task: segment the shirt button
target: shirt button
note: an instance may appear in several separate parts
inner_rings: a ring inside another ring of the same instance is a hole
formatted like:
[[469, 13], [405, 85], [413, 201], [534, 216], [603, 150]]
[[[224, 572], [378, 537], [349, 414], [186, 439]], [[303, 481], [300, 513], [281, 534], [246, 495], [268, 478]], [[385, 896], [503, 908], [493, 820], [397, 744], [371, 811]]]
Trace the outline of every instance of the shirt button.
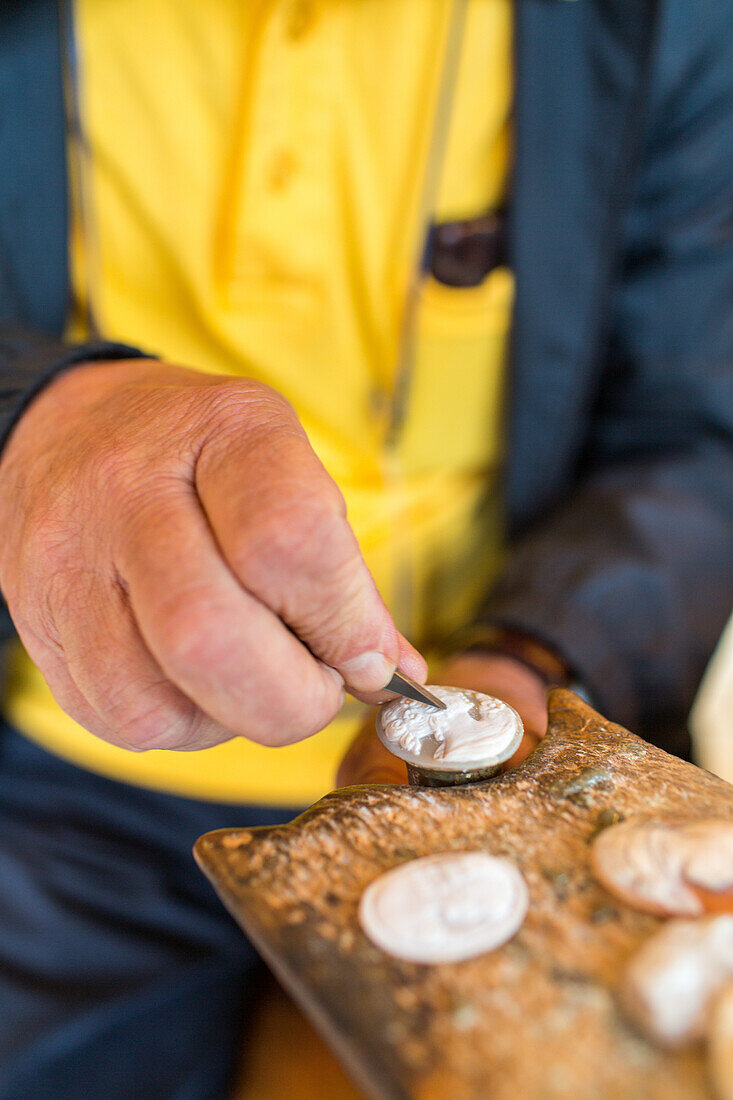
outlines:
[[314, 0], [291, 0], [287, 23], [287, 33], [289, 38], [294, 41], [301, 39], [311, 27], [315, 18], [315, 7]]
[[286, 188], [297, 170], [297, 160], [295, 155], [291, 150], [282, 149], [273, 154], [266, 172], [267, 185], [271, 192], [280, 192]]

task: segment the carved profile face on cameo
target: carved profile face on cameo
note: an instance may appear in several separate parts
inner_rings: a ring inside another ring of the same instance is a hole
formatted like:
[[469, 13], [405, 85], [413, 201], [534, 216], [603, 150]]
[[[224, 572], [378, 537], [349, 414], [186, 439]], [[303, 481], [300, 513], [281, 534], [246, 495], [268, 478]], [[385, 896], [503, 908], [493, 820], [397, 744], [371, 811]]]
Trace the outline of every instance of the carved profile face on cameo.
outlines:
[[522, 875], [510, 861], [481, 852], [453, 852], [412, 860], [383, 874], [368, 886], [361, 898], [359, 917], [364, 932], [373, 943], [388, 953], [407, 960], [423, 963], [443, 963], [460, 961], [496, 948], [512, 937], [522, 924], [528, 907], [528, 891]]
[[377, 715], [377, 734], [386, 748], [409, 764], [421, 767], [460, 772], [501, 764], [512, 756], [522, 740], [523, 728], [520, 716], [512, 707], [500, 700], [480, 692], [450, 687], [430, 686], [429, 690], [445, 703], [446, 710], [439, 710], [406, 698], [400, 698], [383, 705]]
[[635, 908], [663, 916], [674, 915], [696, 917], [708, 912], [733, 912], [733, 821], [712, 819], [692, 822], [668, 820], [647, 819], [622, 822], [600, 833], [592, 845], [591, 863], [595, 876], [611, 893]]

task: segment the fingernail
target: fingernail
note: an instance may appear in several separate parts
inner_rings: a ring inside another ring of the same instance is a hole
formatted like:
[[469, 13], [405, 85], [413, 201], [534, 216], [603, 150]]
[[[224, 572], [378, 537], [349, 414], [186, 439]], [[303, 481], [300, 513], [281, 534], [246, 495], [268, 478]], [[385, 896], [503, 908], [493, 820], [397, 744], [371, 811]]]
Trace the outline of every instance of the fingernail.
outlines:
[[365, 653], [341, 665], [340, 670], [350, 688], [367, 693], [381, 691], [391, 679], [396, 667], [394, 663], [390, 662], [383, 654], [374, 651]]

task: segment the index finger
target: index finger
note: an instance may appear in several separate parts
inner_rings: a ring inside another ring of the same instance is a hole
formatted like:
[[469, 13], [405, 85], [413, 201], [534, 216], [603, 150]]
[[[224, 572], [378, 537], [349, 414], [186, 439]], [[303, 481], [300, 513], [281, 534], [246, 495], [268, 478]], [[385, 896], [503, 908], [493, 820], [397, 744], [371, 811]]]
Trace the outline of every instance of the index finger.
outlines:
[[316, 657], [340, 672], [350, 689], [360, 693], [377, 693], [387, 684], [398, 664], [409, 674], [423, 679], [427, 670], [423, 659], [400, 635], [368, 569], [347, 518], [341, 494], [315, 454], [295, 415], [281, 411], [259, 431], [255, 428], [212, 441], [200, 454], [196, 474], [196, 489], [222, 553], [243, 586], [292, 629]]

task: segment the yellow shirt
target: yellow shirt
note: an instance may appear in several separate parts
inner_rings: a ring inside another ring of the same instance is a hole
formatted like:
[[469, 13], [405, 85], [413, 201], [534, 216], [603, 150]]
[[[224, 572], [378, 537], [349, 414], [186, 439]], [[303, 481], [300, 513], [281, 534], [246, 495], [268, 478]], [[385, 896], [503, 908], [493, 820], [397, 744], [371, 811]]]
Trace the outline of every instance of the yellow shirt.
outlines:
[[[362, 550], [399, 625], [417, 645], [435, 647], [468, 618], [498, 563], [502, 534], [495, 479], [500, 455], [503, 367], [513, 288], [510, 272], [497, 268], [476, 288], [453, 288], [422, 278], [404, 337], [405, 305], [424, 241], [425, 221], [471, 218], [495, 208], [504, 198], [509, 154], [511, 0], [469, 0], [457, 67], [449, 59], [461, 5], [450, 0], [167, 0], [76, 0], [80, 114], [91, 155], [87, 188], [94, 232], [84, 257], [95, 314], [105, 335], [141, 345], [177, 363], [265, 380], [293, 402], [319, 455], [342, 489]], [[34, 665], [19, 651], [4, 708], [11, 721], [51, 750], [93, 770], [135, 783], [204, 798], [295, 805], [312, 801], [332, 787], [337, 762], [361, 717], [353, 702], [323, 734], [286, 749], [267, 749], [239, 739], [201, 753], [128, 753], [97, 740], [61, 713]], [[395, 392], [406, 393], [400, 431], [389, 434]], [[439, 121], [451, 99], [446, 143]]]

